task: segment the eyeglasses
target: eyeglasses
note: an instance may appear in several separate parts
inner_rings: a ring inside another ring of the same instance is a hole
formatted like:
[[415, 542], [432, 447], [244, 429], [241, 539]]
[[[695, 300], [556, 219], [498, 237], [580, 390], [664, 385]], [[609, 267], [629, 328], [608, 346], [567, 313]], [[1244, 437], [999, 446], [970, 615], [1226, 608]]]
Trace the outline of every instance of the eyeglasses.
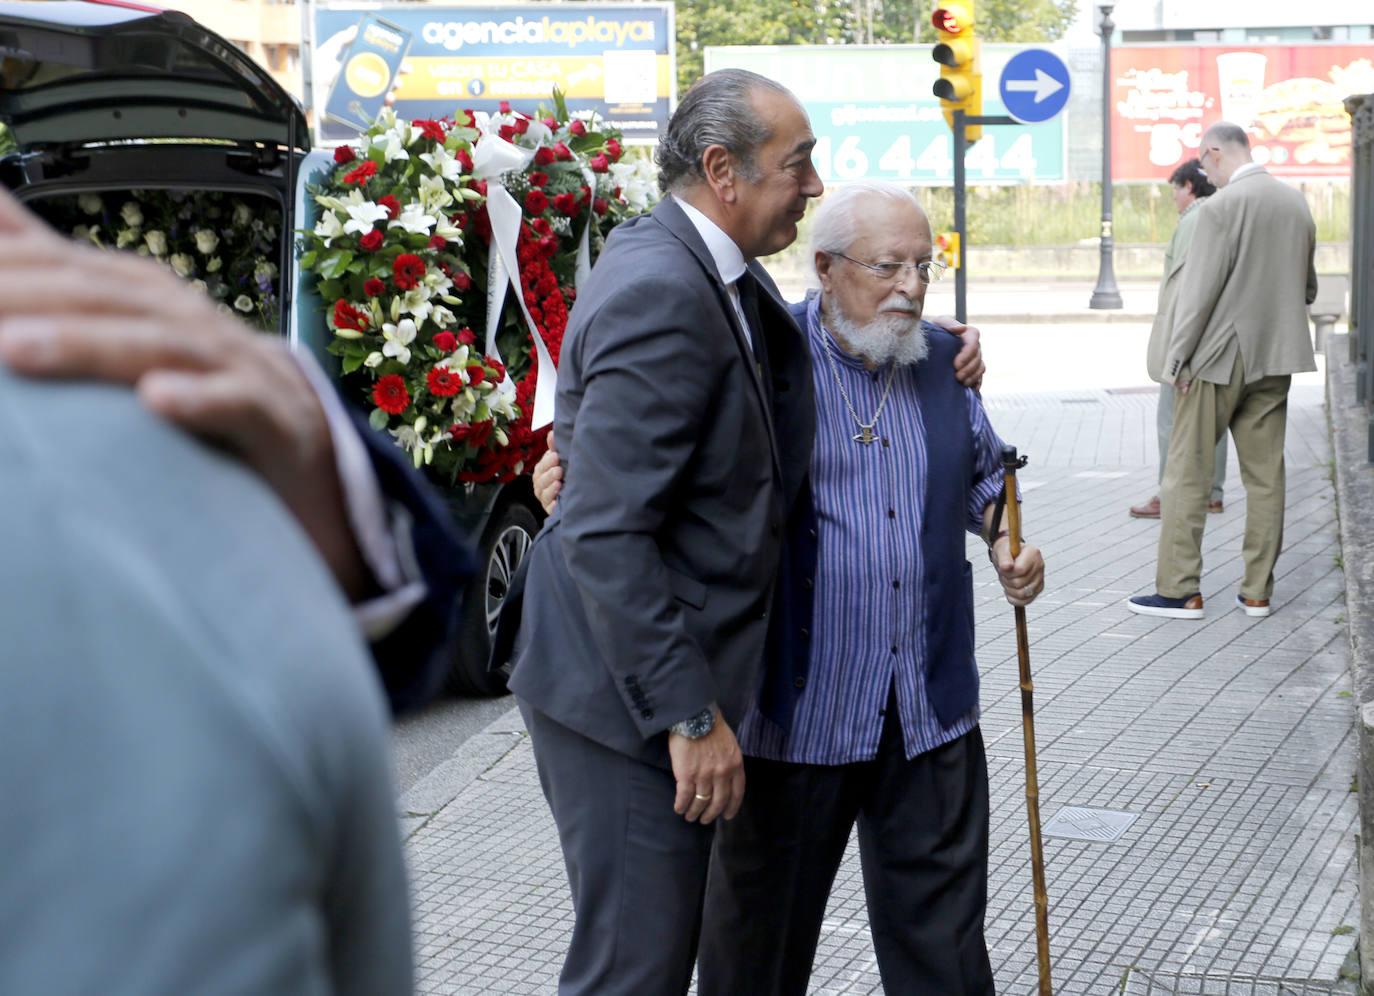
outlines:
[[888, 262], [870, 263], [856, 259], [838, 251], [828, 250], [829, 254], [859, 265], [870, 271], [881, 283], [891, 283], [915, 270], [921, 281], [926, 284], [937, 282], [943, 275], [947, 267], [943, 263], [933, 260], [928, 260], [917, 263]]

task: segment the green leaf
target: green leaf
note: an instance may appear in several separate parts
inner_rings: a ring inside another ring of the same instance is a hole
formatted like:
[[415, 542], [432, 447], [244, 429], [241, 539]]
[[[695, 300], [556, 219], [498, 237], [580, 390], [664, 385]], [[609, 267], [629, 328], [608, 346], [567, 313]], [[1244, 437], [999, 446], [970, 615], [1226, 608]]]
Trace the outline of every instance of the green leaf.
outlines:
[[301, 269], [310, 270], [314, 268], [317, 256], [316, 251], [309, 251], [302, 254], [299, 259], [299, 265]]
[[389, 414], [380, 408], [375, 408], [370, 414], [368, 420], [370, 427], [379, 431], [386, 428], [389, 421]]
[[326, 310], [331, 307], [333, 302], [344, 296], [344, 285], [338, 280], [321, 280], [317, 285], [317, 290], [322, 300], [326, 302]]
[[583, 135], [570, 137], [569, 148], [575, 152], [584, 152], [589, 149], [598, 148], [605, 144], [605, 137], [598, 133], [590, 132]]
[[319, 273], [327, 280], [332, 280], [340, 277], [348, 271], [348, 267], [353, 262], [354, 254], [347, 250], [331, 251], [331, 255], [326, 257], [321, 263]]
[[344, 374], [349, 374], [359, 369], [362, 365], [365, 357], [361, 355], [346, 355], [341, 362], [341, 369]]
[[555, 86], [553, 90], [552, 96], [555, 106], [557, 119], [561, 122], [568, 121], [569, 115], [565, 98], [561, 88]]

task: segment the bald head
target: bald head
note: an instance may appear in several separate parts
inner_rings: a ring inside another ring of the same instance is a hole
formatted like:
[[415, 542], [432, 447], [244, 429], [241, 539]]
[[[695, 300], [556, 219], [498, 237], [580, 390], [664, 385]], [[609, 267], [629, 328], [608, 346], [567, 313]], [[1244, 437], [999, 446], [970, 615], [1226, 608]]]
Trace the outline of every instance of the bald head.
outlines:
[[1218, 188], [1226, 186], [1238, 167], [1252, 161], [1248, 138], [1244, 130], [1233, 123], [1222, 121], [1212, 124], [1204, 133], [1199, 153], [1199, 159], [1208, 179]]

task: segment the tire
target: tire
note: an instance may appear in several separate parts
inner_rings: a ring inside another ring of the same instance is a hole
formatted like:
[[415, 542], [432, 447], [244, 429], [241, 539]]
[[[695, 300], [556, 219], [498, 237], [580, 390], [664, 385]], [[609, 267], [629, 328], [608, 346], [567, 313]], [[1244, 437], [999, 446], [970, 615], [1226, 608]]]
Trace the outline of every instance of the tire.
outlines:
[[493, 696], [507, 694], [507, 675], [501, 671], [488, 671], [487, 666], [495, 624], [505, 599], [510, 579], [528, 551], [540, 527], [536, 515], [519, 501], [512, 501], [495, 512], [483, 533], [479, 549], [479, 569], [464, 593], [458, 630], [451, 654], [452, 661], [448, 682], [450, 689], [458, 694]]

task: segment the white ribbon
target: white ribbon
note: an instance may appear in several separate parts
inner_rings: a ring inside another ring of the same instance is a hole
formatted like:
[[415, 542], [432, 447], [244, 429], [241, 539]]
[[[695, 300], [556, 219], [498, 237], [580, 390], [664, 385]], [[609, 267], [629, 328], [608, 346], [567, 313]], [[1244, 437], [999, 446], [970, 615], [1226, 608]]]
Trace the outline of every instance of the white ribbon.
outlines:
[[[513, 287], [516, 299], [535, 345], [538, 377], [530, 428], [538, 429], [552, 422], [556, 384], [556, 368], [525, 302], [516, 249], [522, 216], [522, 208], [500, 182], [499, 177], [507, 172], [524, 170], [533, 158], [534, 152], [514, 145], [487, 130], [473, 148], [473, 176], [487, 181], [487, 209], [492, 231], [492, 243], [489, 255], [488, 288], [488, 309], [485, 347], [487, 354], [501, 362], [496, 341], [507, 285]], [[516, 393], [508, 372], [499, 389], [505, 394]]]
[[587, 219], [580, 240], [576, 259], [575, 276], [575, 287], [580, 290], [584, 287], [591, 273], [592, 265], [590, 253], [589, 236], [595, 217], [593, 207], [595, 199], [596, 182], [595, 173], [585, 165], [582, 169], [582, 175], [588, 186], [589, 192], [589, 201]]

